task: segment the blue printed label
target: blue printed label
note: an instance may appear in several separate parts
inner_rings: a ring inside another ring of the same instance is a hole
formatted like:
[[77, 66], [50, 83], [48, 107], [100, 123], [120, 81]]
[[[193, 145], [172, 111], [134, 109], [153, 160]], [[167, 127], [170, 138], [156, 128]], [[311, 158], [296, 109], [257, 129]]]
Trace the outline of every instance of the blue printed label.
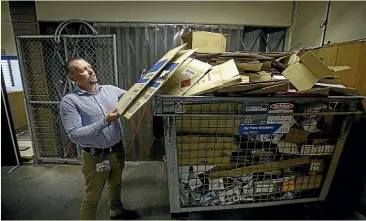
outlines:
[[154, 72], [158, 71], [168, 60], [164, 60], [162, 61], [158, 62], [146, 73]]
[[281, 128], [282, 124], [241, 124], [239, 130], [240, 135], [257, 134], [270, 134], [279, 133], [279, 129]]

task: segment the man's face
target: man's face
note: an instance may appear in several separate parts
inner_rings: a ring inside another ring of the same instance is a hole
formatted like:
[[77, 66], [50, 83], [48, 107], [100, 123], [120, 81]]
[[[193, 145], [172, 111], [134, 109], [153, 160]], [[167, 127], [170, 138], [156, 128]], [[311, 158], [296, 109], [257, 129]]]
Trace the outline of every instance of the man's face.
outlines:
[[95, 73], [90, 64], [86, 61], [82, 59], [81, 59], [73, 61], [70, 65], [70, 67], [69, 78], [73, 81], [79, 86], [83, 87], [83, 86], [87, 87], [89, 86], [97, 83], [97, 78]]

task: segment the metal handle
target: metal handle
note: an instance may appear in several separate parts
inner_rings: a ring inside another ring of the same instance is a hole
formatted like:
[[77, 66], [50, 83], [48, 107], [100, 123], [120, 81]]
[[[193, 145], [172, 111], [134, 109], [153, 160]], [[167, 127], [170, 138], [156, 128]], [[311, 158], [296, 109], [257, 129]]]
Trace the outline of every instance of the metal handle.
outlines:
[[94, 28], [93, 26], [86, 22], [82, 20], [76, 19], [71, 19], [73, 20], [68, 20], [61, 23], [57, 28], [55, 32], [54, 39], [57, 44], [60, 43], [60, 36], [64, 28], [68, 25], [74, 23], [81, 23], [85, 25], [90, 28], [90, 29], [93, 33], [93, 35], [97, 35], [98, 33]]

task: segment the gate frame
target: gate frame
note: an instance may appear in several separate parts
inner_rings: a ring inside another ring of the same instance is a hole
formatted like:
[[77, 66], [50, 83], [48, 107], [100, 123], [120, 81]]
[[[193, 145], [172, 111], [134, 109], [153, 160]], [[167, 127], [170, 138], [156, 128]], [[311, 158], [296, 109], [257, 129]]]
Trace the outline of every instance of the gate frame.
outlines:
[[[77, 158], [73, 159], [58, 157], [41, 157], [40, 154], [41, 150], [39, 150], [38, 145], [36, 134], [34, 129], [35, 127], [34, 117], [32, 111], [31, 104], [58, 104], [59, 106], [60, 101], [31, 101], [28, 94], [29, 90], [26, 80], [24, 64], [24, 60], [21, 48], [21, 39], [54, 39], [56, 35], [23, 35], [21, 36], [15, 36], [17, 54], [18, 56], [19, 66], [25, 99], [26, 104], [26, 108], [28, 116], [29, 126], [31, 133], [32, 148], [35, 155], [35, 160], [36, 164], [45, 163], [58, 163], [77, 164], [81, 164], [80, 157], [80, 152], [78, 147], [77, 150]], [[111, 46], [113, 51], [113, 60], [114, 64], [113, 66], [115, 79], [114, 80], [117, 87], [119, 86], [117, 63], [116, 34], [98, 34], [96, 35], [59, 35], [60, 39], [64, 39], [91, 38], [112, 38], [112, 42], [113, 42]], [[68, 56], [67, 49], [64, 53], [66, 59]], [[54, 44], [58, 44], [55, 41]], [[57, 134], [60, 136], [62, 134]], [[70, 80], [67, 81], [70, 83]], [[69, 90], [71, 89], [69, 86]]]

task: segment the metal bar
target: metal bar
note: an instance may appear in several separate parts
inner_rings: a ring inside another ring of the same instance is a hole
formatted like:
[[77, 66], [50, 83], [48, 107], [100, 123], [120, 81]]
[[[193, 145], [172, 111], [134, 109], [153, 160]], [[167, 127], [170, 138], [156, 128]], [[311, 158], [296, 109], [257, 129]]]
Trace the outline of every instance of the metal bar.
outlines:
[[263, 207], [267, 206], [282, 205], [288, 204], [303, 203], [308, 203], [310, 202], [321, 201], [317, 198], [305, 198], [305, 199], [285, 200], [269, 202], [250, 203], [246, 204], [240, 204], [221, 206], [217, 206], [201, 207], [197, 207], [181, 208], [181, 212], [192, 212], [201, 211], [220, 210], [231, 209], [248, 208]]
[[23, 56], [21, 49], [21, 45], [20, 38], [16, 37], [17, 52], [19, 60], [19, 66], [21, 75], [22, 85], [23, 83], [24, 92], [26, 103], [27, 111], [29, 119], [30, 126], [30, 130], [32, 135], [32, 148], [35, 154], [36, 158], [36, 163], [39, 163], [40, 153], [38, 149], [38, 139], [37, 141], [35, 130], [34, 131], [35, 125], [34, 118], [31, 106], [30, 99], [29, 90], [28, 85], [26, 79]]
[[243, 26], [240, 24], [232, 24], [234, 25], [228, 24], [211, 24], [207, 23], [203, 24], [185, 23], [184, 22], [180, 23], [156, 23], [148, 22], [150, 23], [138, 22], [132, 22], [134, 23], [128, 22], [106, 23], [100, 22], [102, 23], [94, 23], [95, 28], [96, 27], [146, 27], [144, 26], [151, 27], [158, 27], [175, 26], [179, 25], [192, 26], [200, 26], [203, 28], [212, 28], [216, 29], [223, 28], [228, 29], [231, 27], [238, 29]]
[[29, 101], [29, 103], [34, 104], [60, 104], [60, 102], [58, 101]]
[[335, 174], [339, 160], [343, 150], [349, 131], [351, 126], [350, 125], [352, 121], [349, 122], [347, 118], [349, 118], [353, 116], [348, 116], [348, 117], [344, 119], [342, 126], [341, 132], [341, 136], [338, 138], [337, 143], [335, 147], [330, 165], [328, 170], [327, 175], [325, 180], [320, 194], [319, 199], [324, 200], [326, 199], [328, 193]]
[[[78, 38], [100, 38], [111, 37], [114, 36], [109, 34], [107, 35], [103, 34], [101, 35], [97, 34], [99, 35], [60, 35], [60, 37]], [[44, 39], [50, 38], [54, 38], [54, 35], [27, 35], [25, 36], [17, 36], [17, 38], [24, 39], [28, 39], [26, 38], [33, 39], [41, 39], [46, 38]]]
[[121, 85], [119, 85], [118, 69], [117, 64], [117, 52], [116, 39], [116, 35], [113, 35], [113, 54], [115, 75], [115, 82], [116, 86], [121, 87], [123, 86]]
[[[202, 114], [196, 113], [198, 114], [192, 113], [185, 114], [181, 113], [171, 113], [173, 114], [167, 113], [156, 113], [156, 116], [183, 116], [202, 117], [213, 116], [217, 117], [220, 116], [224, 117], [226, 116], [230, 116], [234, 115], [232, 113], [228, 114], [218, 114], [212, 113]], [[259, 116], [308, 116], [312, 114], [310, 113], [276, 113], [272, 114], [268, 113], [263, 113], [257, 114], [235, 114], [236, 117], [245, 117], [254, 115]], [[364, 112], [360, 111], [356, 111], [354, 112], [328, 112], [316, 113], [316, 115], [322, 116], [343, 115], [358, 114], [356, 115], [364, 114]]]
[[179, 184], [178, 177], [177, 155], [176, 142], [176, 137], [175, 118], [171, 117], [165, 117], [164, 120], [165, 128], [164, 132], [165, 141], [165, 145], [167, 160], [169, 190], [170, 212], [173, 213], [177, 213], [181, 211], [180, 204]]
[[200, 96], [177, 96], [163, 95], [159, 95], [156, 97], [160, 100], [166, 101], [185, 102], [183, 101], [190, 102], [197, 102], [202, 103], [203, 101], [208, 103], [209, 102], [239, 102], [243, 101], [248, 102], [258, 102], [258, 100], [263, 101], [277, 102], [280, 101], [307, 101], [333, 101], [331, 100], [337, 101], [341, 100], [360, 99], [366, 99], [366, 96], [339, 96], [317, 97], [293, 97], [287, 96], [265, 97], [222, 97]]

